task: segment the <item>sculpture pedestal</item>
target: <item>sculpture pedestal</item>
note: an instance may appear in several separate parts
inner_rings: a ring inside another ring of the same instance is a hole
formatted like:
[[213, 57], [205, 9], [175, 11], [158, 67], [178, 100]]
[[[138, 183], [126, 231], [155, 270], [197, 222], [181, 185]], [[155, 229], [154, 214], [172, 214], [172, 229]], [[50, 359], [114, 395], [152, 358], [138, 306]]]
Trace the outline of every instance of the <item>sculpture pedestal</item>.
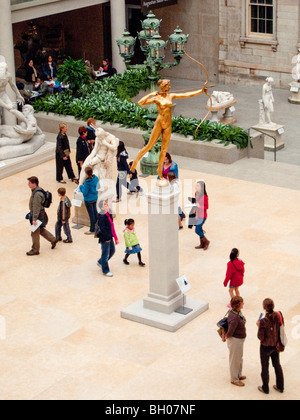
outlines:
[[[223, 103], [221, 103], [210, 108], [210, 104], [206, 106], [206, 109], [209, 110], [211, 109], [211, 115], [210, 122], [213, 123], [219, 123], [228, 125], [232, 125], [236, 123], [237, 119], [233, 114], [235, 110], [235, 109], [234, 105], [238, 102], [234, 98], [232, 101], [221, 104]], [[219, 112], [225, 110], [223, 117], [219, 119], [218, 114]]]
[[296, 82], [293, 82], [289, 84], [290, 88], [290, 95], [289, 99], [288, 99], [291, 104], [295, 104], [300, 105], [300, 83]]
[[285, 147], [285, 143], [282, 139], [282, 135], [284, 132], [284, 127], [283, 125], [273, 124], [260, 124], [252, 127], [254, 128], [252, 129], [257, 129], [266, 133], [264, 141], [264, 147], [265, 151], [270, 151], [274, 152], [275, 150], [275, 143], [273, 138], [269, 137], [270, 136], [275, 137], [276, 139], [276, 151], [278, 151], [284, 148]]
[[[148, 200], [149, 214], [148, 218], [149, 228], [149, 242], [150, 256], [149, 260], [150, 274], [150, 290], [148, 295], [121, 312], [121, 317], [151, 326], [174, 332], [207, 310], [209, 306], [204, 302], [198, 301], [184, 297], [179, 288], [176, 279], [179, 278], [179, 248], [178, 225], [178, 197], [179, 193], [175, 193], [169, 186], [164, 187], [156, 187], [153, 192], [148, 195]], [[174, 312], [185, 303], [193, 310], [187, 315], [182, 315]]]
[[29, 155], [32, 155], [38, 150], [45, 144], [45, 134], [36, 134], [30, 141], [23, 143], [19, 145], [15, 145], [1, 146], [0, 149], [0, 161], [3, 161]]

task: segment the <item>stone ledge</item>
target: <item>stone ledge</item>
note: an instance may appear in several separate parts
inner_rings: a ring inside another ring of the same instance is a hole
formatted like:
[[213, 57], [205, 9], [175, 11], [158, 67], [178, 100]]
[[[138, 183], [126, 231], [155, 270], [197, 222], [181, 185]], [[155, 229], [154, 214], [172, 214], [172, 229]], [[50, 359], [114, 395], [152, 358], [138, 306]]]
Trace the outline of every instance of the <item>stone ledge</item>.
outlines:
[[[231, 164], [248, 156], [248, 152], [247, 148], [241, 150], [232, 144], [226, 147], [222, 144], [218, 144], [219, 140], [214, 140], [211, 142], [197, 141], [193, 141], [191, 136], [187, 138], [181, 135], [173, 134], [169, 149], [170, 154], [177, 155], [190, 158], [227, 164]], [[58, 133], [58, 127], [59, 123], [63, 122], [67, 123], [69, 136], [78, 137], [78, 127], [86, 125], [86, 122], [78, 120], [71, 116], [65, 116], [52, 113], [47, 114], [43, 112], [35, 114], [39, 127], [45, 132]], [[119, 125], [112, 125], [108, 123], [104, 124], [99, 121], [96, 124], [109, 132], [124, 142], [129, 147], [140, 149], [144, 146], [144, 140], [142, 136], [146, 133], [139, 129], [129, 129], [123, 128]], [[259, 135], [252, 138], [253, 147], [250, 151], [250, 157], [255, 158], [264, 159], [264, 147], [263, 136]]]
[[0, 173], [0, 180], [10, 176], [26, 170], [35, 167], [39, 165], [55, 158], [55, 144], [50, 142], [46, 142], [42, 147], [33, 154], [21, 157], [10, 159], [1, 162]]

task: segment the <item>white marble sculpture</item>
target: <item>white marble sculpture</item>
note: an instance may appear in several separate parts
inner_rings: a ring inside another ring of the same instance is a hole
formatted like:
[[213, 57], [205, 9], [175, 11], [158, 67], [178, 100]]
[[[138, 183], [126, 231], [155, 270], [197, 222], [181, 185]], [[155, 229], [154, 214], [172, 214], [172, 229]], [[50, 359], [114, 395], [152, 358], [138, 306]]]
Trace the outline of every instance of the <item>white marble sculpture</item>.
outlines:
[[[234, 96], [229, 92], [214, 91], [211, 96], [212, 100], [212, 105], [214, 106], [225, 105], [234, 101]], [[209, 99], [208, 104], [208, 106], [211, 106], [211, 103]]]
[[261, 112], [260, 118], [261, 122], [259, 123], [262, 123], [266, 125], [274, 125], [274, 124], [271, 119], [271, 116], [274, 112], [274, 103], [273, 88], [274, 80], [271, 76], [266, 79], [266, 82], [263, 87], [262, 103], [263, 105], [264, 114], [263, 116]]
[[[34, 115], [34, 110], [32, 106], [28, 105], [24, 106], [22, 112], [17, 109], [17, 104], [24, 105], [24, 99], [23, 98], [13, 81], [11, 76], [8, 71], [8, 67], [4, 57], [0, 55], [0, 106], [9, 113], [13, 115], [18, 123], [14, 125], [10, 125], [0, 124], [0, 161], [28, 155], [32, 154], [45, 144], [45, 137], [41, 130], [38, 128], [36, 119]], [[7, 93], [7, 87], [10, 86], [16, 98], [16, 102], [13, 102], [9, 97]]]
[[100, 180], [109, 179], [113, 179], [113, 159], [119, 143], [119, 139], [109, 133], [105, 131], [101, 128], [96, 128], [96, 139], [94, 148], [92, 152], [85, 161], [81, 171], [80, 184], [81, 186], [85, 180], [85, 168], [90, 167], [92, 168], [94, 173]]

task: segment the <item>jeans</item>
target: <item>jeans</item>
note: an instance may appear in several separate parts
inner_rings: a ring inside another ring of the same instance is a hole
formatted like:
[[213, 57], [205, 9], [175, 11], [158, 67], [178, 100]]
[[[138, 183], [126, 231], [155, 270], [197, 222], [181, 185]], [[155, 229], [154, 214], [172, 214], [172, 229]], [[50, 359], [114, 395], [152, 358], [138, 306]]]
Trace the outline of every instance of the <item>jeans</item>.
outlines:
[[55, 229], [56, 240], [62, 239], [61, 238], [61, 231], [63, 227], [64, 232], [67, 237], [67, 240], [72, 241], [71, 231], [70, 230], [69, 222], [68, 220], [64, 223], [61, 222], [63, 221], [58, 220], [56, 224]]
[[108, 263], [108, 261], [114, 256], [115, 252], [115, 248], [114, 241], [112, 238], [111, 241], [107, 242], [101, 243], [102, 253], [101, 257], [98, 261], [98, 265], [99, 263], [102, 267], [103, 274], [108, 274], [110, 271]]
[[117, 199], [121, 199], [122, 197], [122, 186], [123, 186], [129, 190], [130, 190], [129, 184], [127, 181], [127, 172], [125, 171], [119, 171], [118, 173], [117, 186], [116, 184]]
[[205, 224], [206, 220], [207, 219], [199, 219], [196, 226], [196, 231], [195, 229], [196, 234], [200, 236], [201, 239], [205, 238], [205, 235], [203, 229], [203, 225]]
[[261, 375], [263, 383], [262, 387], [264, 392], [268, 394], [269, 392], [269, 361], [271, 357], [273, 366], [275, 370], [276, 378], [276, 386], [280, 391], [284, 391], [284, 378], [282, 368], [280, 363], [280, 359], [279, 354], [276, 349], [276, 347], [269, 347], [261, 345], [260, 352], [262, 371]]
[[86, 208], [89, 215], [90, 221], [90, 232], [95, 232], [95, 227], [97, 220], [98, 216], [97, 209], [97, 203], [96, 201], [90, 202], [85, 201]]

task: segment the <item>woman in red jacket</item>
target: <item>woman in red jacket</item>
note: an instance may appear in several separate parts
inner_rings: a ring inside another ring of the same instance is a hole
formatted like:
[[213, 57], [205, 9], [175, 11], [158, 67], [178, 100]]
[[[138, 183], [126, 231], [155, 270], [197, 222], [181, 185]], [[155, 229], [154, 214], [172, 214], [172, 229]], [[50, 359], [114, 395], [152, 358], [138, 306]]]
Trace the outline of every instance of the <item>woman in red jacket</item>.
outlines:
[[[244, 281], [245, 267], [244, 269], [245, 263], [239, 259], [239, 250], [235, 248], [231, 252], [230, 257], [230, 261], [227, 266], [227, 270], [226, 277], [224, 283], [224, 287], [228, 287], [227, 286], [230, 281], [229, 290], [231, 299], [236, 296], [240, 296], [239, 287], [243, 285]], [[230, 307], [230, 305], [227, 306]]]
[[207, 211], [209, 207], [209, 201], [207, 193], [206, 188], [205, 182], [201, 180], [197, 182], [196, 187], [196, 208], [197, 206], [196, 215], [197, 222], [196, 229], [196, 233], [200, 238], [200, 245], [195, 248], [198, 249], [202, 249], [207, 250], [209, 246], [210, 242], [205, 236], [205, 234], [203, 230], [203, 226], [207, 219]]

